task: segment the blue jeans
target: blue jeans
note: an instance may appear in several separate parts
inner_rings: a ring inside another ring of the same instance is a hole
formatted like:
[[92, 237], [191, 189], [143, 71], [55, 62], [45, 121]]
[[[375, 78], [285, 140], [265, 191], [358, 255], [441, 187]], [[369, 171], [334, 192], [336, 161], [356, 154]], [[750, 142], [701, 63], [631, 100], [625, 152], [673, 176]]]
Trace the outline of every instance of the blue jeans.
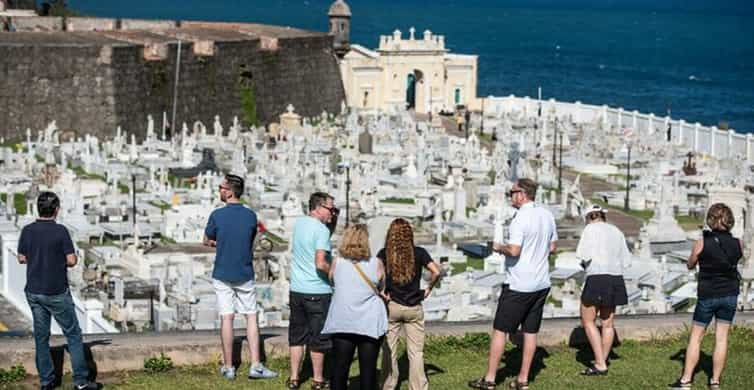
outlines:
[[693, 323], [697, 324], [704, 327], [707, 327], [714, 316], [718, 322], [728, 323], [729, 324], [733, 322], [737, 306], [737, 295], [723, 297], [699, 299], [696, 306], [693, 316]]
[[59, 295], [46, 295], [26, 293], [27, 300], [31, 308], [33, 317], [33, 331], [36, 353], [36, 364], [40, 379], [42, 385], [54, 384], [55, 379], [54, 368], [49, 345], [51, 318], [53, 316], [66, 337], [73, 371], [73, 381], [75, 385], [82, 385], [88, 383], [88, 368], [85, 356], [82, 335], [75, 312], [74, 304], [69, 290]]

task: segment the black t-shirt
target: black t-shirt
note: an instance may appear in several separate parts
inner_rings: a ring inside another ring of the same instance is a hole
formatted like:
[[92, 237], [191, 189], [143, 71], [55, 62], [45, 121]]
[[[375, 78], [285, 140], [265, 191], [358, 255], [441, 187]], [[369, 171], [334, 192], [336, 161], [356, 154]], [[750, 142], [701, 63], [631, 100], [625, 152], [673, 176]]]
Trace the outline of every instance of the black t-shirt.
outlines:
[[427, 251], [421, 247], [414, 247], [415, 265], [416, 270], [412, 279], [403, 285], [399, 285], [393, 281], [390, 276], [391, 272], [389, 268], [386, 256], [386, 252], [384, 248], [378, 252], [377, 257], [382, 260], [385, 265], [386, 273], [386, 291], [390, 296], [392, 300], [401, 305], [408, 306], [414, 306], [420, 304], [424, 297], [424, 292], [420, 288], [420, 280], [422, 276], [422, 269], [428, 265], [432, 260]]
[[68, 287], [66, 255], [75, 253], [74, 247], [68, 231], [63, 225], [58, 224], [53, 220], [39, 220], [26, 226], [22, 230], [18, 245], [18, 253], [27, 257], [27, 282], [25, 291], [32, 294], [51, 295], [56, 295], [64, 293]]
[[736, 295], [739, 293], [739, 278], [737, 270], [738, 261], [743, 256], [739, 240], [733, 237], [729, 232], [715, 231], [705, 231], [703, 235], [704, 245], [699, 257], [698, 298], [717, 298]]

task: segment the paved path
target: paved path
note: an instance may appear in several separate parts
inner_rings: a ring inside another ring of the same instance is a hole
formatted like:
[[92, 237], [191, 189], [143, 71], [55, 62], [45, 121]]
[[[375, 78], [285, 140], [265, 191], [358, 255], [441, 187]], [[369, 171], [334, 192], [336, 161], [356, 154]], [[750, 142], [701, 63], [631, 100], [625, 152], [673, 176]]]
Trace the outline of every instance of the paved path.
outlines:
[[[626, 237], [638, 237], [639, 231], [644, 222], [640, 219], [613, 208], [609, 212], [607, 216], [609, 221], [620, 229]], [[615, 191], [619, 190], [620, 186], [600, 180], [594, 178], [589, 175], [582, 174], [580, 180], [582, 193], [585, 199], [590, 200], [595, 193], [602, 191]], [[563, 177], [570, 181], [574, 181], [578, 173], [564, 169], [563, 173]]]

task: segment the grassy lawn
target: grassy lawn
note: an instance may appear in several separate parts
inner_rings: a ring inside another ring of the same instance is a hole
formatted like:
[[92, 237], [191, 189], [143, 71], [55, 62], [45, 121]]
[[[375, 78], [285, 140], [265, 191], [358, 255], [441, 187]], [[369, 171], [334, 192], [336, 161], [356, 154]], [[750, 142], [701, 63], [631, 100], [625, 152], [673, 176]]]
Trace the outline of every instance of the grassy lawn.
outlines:
[[466, 271], [471, 269], [480, 270], [484, 270], [484, 259], [479, 258], [475, 258], [467, 256], [466, 258], [467, 262], [465, 264], [457, 263], [451, 264], [451, 269], [453, 274], [455, 274]]
[[[541, 348], [537, 350], [530, 380], [532, 389], [664, 389], [680, 374], [686, 345], [686, 334], [671, 338], [647, 342], [624, 341], [622, 345], [614, 349], [609, 375], [605, 377], [583, 377], [578, 374], [593, 357], [587, 346], [578, 349], [565, 346]], [[287, 374], [287, 359], [275, 358], [267, 363], [272, 368], [282, 374], [278, 379], [267, 381], [257, 381], [252, 384], [242, 375], [234, 382], [228, 382], [220, 378], [215, 365], [211, 365], [177, 368], [166, 373], [150, 374], [143, 372], [122, 372], [100, 379], [108, 388], [127, 389], [232, 389], [252, 387], [256, 389], [281, 389]], [[464, 389], [468, 380], [481, 376], [486, 365], [489, 337], [485, 334], [472, 334], [459, 338], [429, 338], [425, 350], [425, 368], [428, 374], [431, 389]], [[754, 361], [754, 333], [751, 329], [734, 328], [729, 341], [729, 357], [722, 381], [726, 389], [751, 389], [750, 377], [751, 366]], [[498, 389], [507, 388], [507, 384], [517, 372], [521, 357], [520, 349], [509, 344], [498, 373]], [[708, 376], [711, 372], [711, 356], [714, 336], [710, 334], [705, 339], [700, 360], [699, 371], [696, 375], [694, 389], [705, 389]], [[400, 353], [401, 389], [407, 389], [407, 359], [404, 353]], [[358, 378], [357, 362], [353, 362], [352, 371], [352, 381]], [[304, 377], [309, 378], [311, 369], [305, 366]], [[244, 365], [238, 371], [242, 374], [246, 372], [248, 366]], [[308, 381], [302, 385], [302, 389], [309, 389]], [[65, 383], [70, 383], [70, 378], [66, 378]]]

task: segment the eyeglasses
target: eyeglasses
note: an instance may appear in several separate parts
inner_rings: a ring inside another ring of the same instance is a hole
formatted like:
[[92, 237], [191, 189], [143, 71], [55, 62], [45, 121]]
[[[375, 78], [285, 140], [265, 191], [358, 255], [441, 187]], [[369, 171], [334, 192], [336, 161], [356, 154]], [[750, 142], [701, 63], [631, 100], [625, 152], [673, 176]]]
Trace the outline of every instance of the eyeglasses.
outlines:
[[339, 209], [335, 207], [329, 207], [322, 205], [321, 206], [321, 207], [327, 210], [331, 213], [331, 215], [335, 216], [339, 215]]
[[524, 191], [520, 190], [510, 190], [508, 193], [508, 197], [512, 197], [515, 193], [519, 193]]

